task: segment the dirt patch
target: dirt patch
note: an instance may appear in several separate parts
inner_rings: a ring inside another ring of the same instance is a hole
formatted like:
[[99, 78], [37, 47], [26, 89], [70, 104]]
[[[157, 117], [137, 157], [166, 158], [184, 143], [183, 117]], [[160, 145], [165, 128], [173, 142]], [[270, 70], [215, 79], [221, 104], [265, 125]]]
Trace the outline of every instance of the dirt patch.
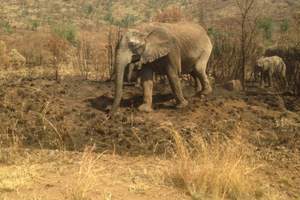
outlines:
[[[283, 131], [291, 131], [288, 135], [293, 135], [295, 144], [299, 144], [299, 136], [296, 131], [299, 130], [299, 118], [297, 114], [291, 115], [286, 109], [284, 99], [277, 95], [257, 95], [247, 96], [241, 93], [230, 93], [220, 88], [216, 89], [214, 94], [205, 98], [193, 97], [193, 88], [186, 83], [184, 91], [190, 103], [188, 107], [181, 110], [175, 109], [173, 99], [168, 85], [157, 85], [155, 89], [154, 102], [154, 112], [150, 114], [140, 113], [136, 108], [142, 101], [142, 89], [127, 86], [124, 90], [124, 100], [122, 101], [120, 114], [113, 119], [107, 119], [107, 107], [113, 102], [113, 84], [108, 82], [100, 82], [84, 81], [73, 79], [67, 79], [59, 83], [54, 80], [41, 79], [29, 80], [21, 80], [14, 82], [5, 82], [0, 89], [0, 107], [1, 111], [0, 118], [4, 127], [2, 135], [15, 136], [22, 140], [25, 145], [37, 147], [55, 148], [64, 146], [68, 149], [81, 149], [87, 144], [96, 143], [100, 152], [105, 150], [128, 154], [159, 154], [168, 152], [171, 148], [170, 136], [162, 127], [166, 124], [171, 125], [187, 139], [192, 138], [193, 133], [207, 135], [208, 140], [212, 135], [219, 135], [225, 138], [230, 138], [233, 131], [237, 126], [241, 126], [250, 131], [268, 135], [268, 131], [274, 133], [277, 142], [271, 140], [272, 144], [285, 145], [285, 139], [279, 139]], [[280, 124], [283, 119], [288, 119], [288, 125]], [[295, 145], [290, 145], [291, 148], [299, 148]]]
[[[256, 149], [258, 157], [269, 165], [276, 165], [276, 171], [269, 170], [267, 177], [278, 182], [277, 187], [284, 182], [284, 188], [290, 188], [290, 196], [298, 195], [300, 180], [294, 177], [300, 177], [299, 165], [300, 135], [300, 116], [296, 109], [298, 100], [294, 98], [268, 94], [247, 95], [241, 92], [229, 92], [217, 86], [212, 95], [202, 98], [194, 97], [194, 90], [188, 83], [184, 84], [184, 92], [189, 102], [189, 106], [180, 110], [174, 108], [174, 101], [168, 85], [159, 84], [155, 86], [154, 103], [154, 112], [149, 114], [138, 112], [137, 107], [142, 101], [142, 92], [140, 88], [125, 86], [120, 112], [114, 119], [107, 119], [107, 107], [113, 102], [113, 83], [105, 82], [84, 81], [72, 78], [68, 78], [58, 83], [54, 80], [46, 79], [19, 79], [12, 81], [3, 81], [0, 87], [0, 114], [1, 126], [0, 135], [1, 147], [10, 146], [16, 144], [29, 148], [40, 149], [62, 149], [82, 151], [86, 145], [96, 144], [96, 151], [135, 156], [164, 155], [168, 156], [173, 150], [173, 142], [170, 133], [166, 127], [170, 127], [180, 133], [187, 142], [191, 141], [196, 136], [200, 134], [211, 144], [216, 140], [226, 141], [238, 137], [252, 145]], [[285, 175], [288, 181], [280, 179], [281, 174]], [[286, 165], [282, 165], [282, 160], [287, 160]]]

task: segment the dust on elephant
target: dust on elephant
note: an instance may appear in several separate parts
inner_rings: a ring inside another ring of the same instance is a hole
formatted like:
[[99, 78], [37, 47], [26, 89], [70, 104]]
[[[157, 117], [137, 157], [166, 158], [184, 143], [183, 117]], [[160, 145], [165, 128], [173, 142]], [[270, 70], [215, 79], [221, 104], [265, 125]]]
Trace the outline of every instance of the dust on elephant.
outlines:
[[[135, 86], [138, 87], [141, 85], [141, 73], [142, 65], [139, 63], [130, 63], [126, 69], [125, 68], [125, 72], [124, 79], [129, 83], [135, 83]], [[166, 75], [153, 73], [153, 78], [154, 82], [162, 83], [167, 84], [167, 79]]]
[[116, 72], [114, 101], [112, 106], [111, 113], [115, 113], [119, 107], [122, 96], [123, 82], [125, 68], [132, 63], [137, 62], [141, 67], [141, 75], [143, 91], [144, 95], [143, 100], [143, 104], [139, 106], [139, 110], [147, 112], [152, 111], [153, 73], [162, 74], [166, 74], [168, 78], [177, 103], [177, 107], [181, 108], [187, 106], [188, 102], [183, 96], [179, 75], [182, 74], [192, 74], [198, 80], [199, 86], [199, 93], [205, 95], [211, 93], [212, 89], [209, 82], [206, 72], [207, 64], [212, 51], [212, 44], [205, 30], [200, 25], [189, 23], [179, 23], [175, 24], [161, 23], [152, 23], [140, 26], [135, 29], [127, 31], [122, 37], [117, 47], [116, 54], [116, 64], [115, 68]]
[[275, 77], [283, 82], [284, 87], [287, 87], [286, 72], [286, 66], [283, 60], [278, 56], [273, 56], [269, 57], [262, 57], [257, 60], [256, 65], [254, 69], [255, 79], [259, 79], [260, 83], [260, 86], [262, 86], [264, 82], [268, 81], [268, 86], [271, 87], [273, 86], [273, 78]]

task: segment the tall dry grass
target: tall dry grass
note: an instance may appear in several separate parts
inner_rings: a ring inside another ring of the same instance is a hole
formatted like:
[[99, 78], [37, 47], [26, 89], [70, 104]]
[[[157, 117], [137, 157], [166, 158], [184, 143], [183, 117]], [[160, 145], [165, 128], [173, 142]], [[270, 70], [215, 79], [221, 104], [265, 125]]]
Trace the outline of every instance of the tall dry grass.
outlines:
[[95, 149], [95, 146], [89, 146], [85, 148], [80, 161], [79, 168], [78, 172], [75, 175], [75, 182], [74, 182], [68, 187], [67, 198], [67, 199], [74, 200], [87, 200], [91, 199], [89, 193], [94, 190], [97, 184], [97, 178], [96, 173], [98, 172], [99, 168], [96, 171], [96, 164], [99, 159], [102, 155], [103, 154], [97, 155], [93, 153]]
[[251, 155], [253, 153], [249, 147], [239, 140], [228, 142], [223, 142], [216, 140], [214, 144], [209, 144], [200, 136], [193, 140], [193, 147], [190, 147], [183, 139], [178, 132], [172, 129], [169, 129], [175, 141], [176, 152], [173, 159], [171, 168], [166, 173], [167, 180], [176, 187], [186, 192], [194, 199], [200, 200], [201, 199], [257, 199], [275, 199], [274, 194], [268, 193], [268, 188], [263, 188], [260, 176], [258, 172], [261, 166]]

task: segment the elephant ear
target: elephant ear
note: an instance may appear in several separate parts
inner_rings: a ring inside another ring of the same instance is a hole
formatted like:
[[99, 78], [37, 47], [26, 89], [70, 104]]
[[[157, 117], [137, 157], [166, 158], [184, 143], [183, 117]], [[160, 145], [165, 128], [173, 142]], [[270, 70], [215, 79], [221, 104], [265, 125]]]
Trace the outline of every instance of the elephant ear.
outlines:
[[264, 66], [265, 61], [265, 57], [262, 57], [258, 59], [257, 62], [257, 66], [261, 68]]
[[171, 43], [172, 45], [170, 38], [165, 30], [157, 29], [159, 30], [155, 30], [150, 33], [145, 40], [146, 41], [145, 46], [145, 48], [141, 56], [141, 63], [143, 64], [150, 63], [156, 60], [169, 54], [169, 53], [171, 49]]

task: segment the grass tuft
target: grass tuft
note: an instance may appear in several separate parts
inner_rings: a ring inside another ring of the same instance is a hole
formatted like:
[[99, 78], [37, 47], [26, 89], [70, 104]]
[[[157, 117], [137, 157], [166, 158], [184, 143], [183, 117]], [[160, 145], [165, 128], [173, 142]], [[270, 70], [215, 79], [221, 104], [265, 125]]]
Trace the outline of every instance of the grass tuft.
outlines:
[[167, 180], [171, 180], [172, 184], [188, 193], [194, 200], [207, 199], [259, 199], [263, 196], [259, 179], [256, 174], [257, 169], [261, 167], [250, 158], [251, 152], [250, 148], [239, 142], [228, 142], [225, 144], [220, 142], [216, 142], [213, 144], [209, 144], [200, 136], [193, 140], [193, 148], [188, 148], [188, 146], [178, 132], [172, 129], [170, 129], [176, 145], [176, 153], [174, 156], [172, 169], [167, 171]]
[[95, 149], [95, 146], [90, 146], [86, 147], [82, 155], [82, 157], [80, 163], [78, 172], [75, 176], [75, 180], [74, 184], [69, 187], [68, 198], [68, 199], [73, 200], [89, 200], [89, 192], [93, 191], [96, 185], [96, 164], [102, 154], [101, 155], [97, 155], [93, 153]]

